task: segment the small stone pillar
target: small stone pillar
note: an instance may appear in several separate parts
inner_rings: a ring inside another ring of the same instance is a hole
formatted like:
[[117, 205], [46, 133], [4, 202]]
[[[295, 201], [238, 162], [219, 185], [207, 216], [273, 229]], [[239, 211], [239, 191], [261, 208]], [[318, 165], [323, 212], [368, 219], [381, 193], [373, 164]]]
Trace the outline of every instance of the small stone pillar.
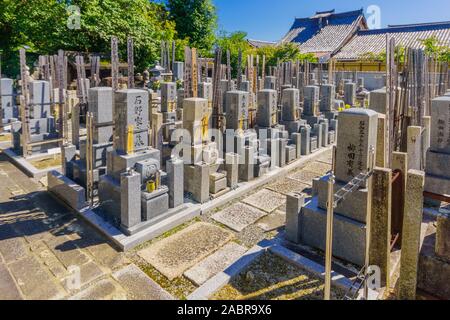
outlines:
[[319, 87], [317, 86], [305, 86], [304, 89], [304, 97], [303, 114], [306, 116], [317, 116], [318, 114], [319, 92]]
[[169, 199], [169, 208], [176, 208], [184, 203], [184, 161], [177, 158], [166, 161], [166, 169], [168, 177]]
[[225, 170], [227, 173], [227, 186], [232, 189], [236, 189], [238, 185], [239, 175], [239, 155], [235, 153], [226, 153], [225, 156]]
[[400, 266], [400, 275], [398, 283], [398, 293], [397, 298], [400, 300], [416, 300], [416, 294], [417, 278], [421, 231], [421, 227], [423, 216], [423, 192], [425, 181], [425, 176], [424, 172], [415, 170], [408, 170], [407, 185], [405, 192], [405, 199], [403, 223], [402, 238], [402, 248]]
[[409, 165], [408, 169], [418, 170], [422, 170], [422, 128], [419, 126], [409, 126], [407, 130], [407, 142], [408, 164]]
[[299, 109], [300, 108], [299, 103], [299, 89], [289, 88], [282, 91], [282, 117], [283, 121], [296, 121], [300, 118]]
[[258, 106], [256, 120], [259, 127], [267, 128], [276, 125], [277, 121], [277, 92], [274, 90], [265, 89], [258, 92]]
[[381, 270], [381, 285], [389, 287], [390, 263], [391, 222], [392, 192], [392, 170], [383, 168], [375, 168], [373, 178], [372, 208], [371, 209], [370, 252], [369, 256], [370, 261], [369, 264], [372, 265], [379, 266]]
[[120, 175], [120, 187], [121, 191], [120, 194], [121, 204], [120, 202], [121, 210], [121, 226], [125, 229], [129, 229], [135, 226], [141, 222], [141, 175], [134, 171], [130, 172], [125, 172]]
[[298, 193], [291, 193], [287, 195], [286, 210], [286, 239], [294, 243], [299, 243], [301, 239], [300, 240], [301, 235], [300, 228], [300, 220], [301, 210], [305, 203], [305, 195]]
[[437, 221], [436, 242], [435, 247], [436, 245], [435, 251], [437, 255], [445, 259], [450, 263], [450, 216], [442, 214], [438, 217]]
[[176, 112], [176, 100], [177, 96], [176, 83], [172, 82], [164, 82], [162, 83], [161, 84], [161, 112], [168, 113]]
[[335, 86], [331, 84], [325, 84], [321, 86], [320, 91], [320, 108], [319, 108], [321, 112], [330, 112], [334, 110], [335, 92]]
[[344, 101], [346, 105], [349, 105], [353, 107], [355, 105], [356, 95], [356, 84], [354, 83], [346, 83], [344, 87]]

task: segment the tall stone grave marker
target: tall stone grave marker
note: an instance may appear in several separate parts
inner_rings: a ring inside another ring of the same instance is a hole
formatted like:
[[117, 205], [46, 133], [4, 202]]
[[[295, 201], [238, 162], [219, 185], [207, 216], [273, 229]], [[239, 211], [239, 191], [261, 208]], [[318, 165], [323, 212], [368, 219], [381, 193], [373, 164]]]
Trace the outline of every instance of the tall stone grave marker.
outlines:
[[437, 98], [432, 101], [431, 112], [431, 146], [427, 153], [426, 162], [426, 176], [425, 191], [436, 194], [450, 195], [450, 110], [450, 97], [445, 96]]

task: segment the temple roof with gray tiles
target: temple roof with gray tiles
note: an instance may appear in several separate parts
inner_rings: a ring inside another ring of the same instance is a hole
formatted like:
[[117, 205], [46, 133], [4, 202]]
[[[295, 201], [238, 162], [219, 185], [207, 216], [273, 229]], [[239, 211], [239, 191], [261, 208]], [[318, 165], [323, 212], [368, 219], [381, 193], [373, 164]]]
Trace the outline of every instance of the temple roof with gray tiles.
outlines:
[[247, 41], [250, 45], [251, 46], [255, 48], [260, 48], [270, 46], [275, 46], [277, 44], [276, 42], [266, 41], [250, 39], [247, 40]]
[[301, 52], [306, 53], [312, 53], [320, 55], [322, 53], [333, 53], [340, 49], [359, 29], [367, 29], [366, 21], [362, 10], [339, 13], [335, 13], [335, 10], [321, 12], [317, 12], [314, 16], [307, 18], [296, 18], [290, 30], [279, 43], [286, 43], [291, 42], [299, 44]]
[[337, 60], [357, 60], [368, 53], [378, 54], [386, 51], [386, 37], [395, 38], [397, 45], [413, 48], [424, 48], [422, 40], [432, 37], [436, 37], [440, 45], [450, 45], [450, 21], [444, 22], [404, 25], [391, 25], [386, 28], [370, 30], [359, 30], [354, 37], [337, 52], [334, 56]]

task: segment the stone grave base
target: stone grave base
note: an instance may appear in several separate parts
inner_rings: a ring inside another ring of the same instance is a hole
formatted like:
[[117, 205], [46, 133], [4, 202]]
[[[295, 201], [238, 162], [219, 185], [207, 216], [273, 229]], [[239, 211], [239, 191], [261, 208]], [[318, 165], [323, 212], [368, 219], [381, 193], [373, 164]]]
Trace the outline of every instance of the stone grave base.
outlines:
[[47, 175], [48, 172], [55, 170], [60, 171], [61, 169], [61, 165], [40, 169], [36, 168], [30, 161], [34, 161], [47, 158], [56, 154], [60, 154], [60, 149], [53, 149], [49, 150], [45, 153], [40, 154], [32, 156], [28, 158], [25, 158], [19, 155], [11, 148], [3, 150], [3, 151], [6, 156], [20, 169], [28, 176], [32, 178], [39, 179]]
[[428, 174], [426, 174], [425, 181], [425, 188], [424, 190], [431, 193], [444, 195], [450, 197], [450, 179], [445, 178], [432, 175]]
[[435, 251], [436, 243], [436, 228], [433, 223], [429, 223], [428, 228], [420, 254], [418, 272], [418, 288], [426, 292], [442, 299], [449, 300], [450, 298], [450, 260], [448, 260], [443, 257], [437, 255]]
[[[366, 226], [354, 220], [349, 219], [338, 214], [334, 214], [333, 239], [333, 256], [359, 266], [363, 266], [365, 259]], [[310, 202], [303, 207], [299, 219], [299, 229], [301, 243], [324, 251], [326, 239], [326, 224], [327, 214], [326, 210], [322, 209], [318, 206], [318, 197], [314, 197]]]

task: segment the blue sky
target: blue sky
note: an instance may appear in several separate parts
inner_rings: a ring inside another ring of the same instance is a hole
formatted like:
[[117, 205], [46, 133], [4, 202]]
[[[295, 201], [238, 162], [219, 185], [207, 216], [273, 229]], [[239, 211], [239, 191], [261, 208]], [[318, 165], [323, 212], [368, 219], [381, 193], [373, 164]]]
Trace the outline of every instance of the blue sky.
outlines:
[[381, 10], [381, 26], [384, 27], [390, 24], [403, 24], [442, 21], [450, 21], [450, 0], [365, 0], [359, 1], [343, 0], [247, 0], [213, 0], [217, 8], [219, 19], [219, 29], [230, 31], [246, 31], [250, 39], [269, 40], [279, 40], [289, 29], [293, 22], [295, 17], [307, 17], [312, 15], [317, 11], [324, 11], [334, 9], [338, 12], [349, 11], [364, 8], [364, 12], [371, 5], [378, 5]]

